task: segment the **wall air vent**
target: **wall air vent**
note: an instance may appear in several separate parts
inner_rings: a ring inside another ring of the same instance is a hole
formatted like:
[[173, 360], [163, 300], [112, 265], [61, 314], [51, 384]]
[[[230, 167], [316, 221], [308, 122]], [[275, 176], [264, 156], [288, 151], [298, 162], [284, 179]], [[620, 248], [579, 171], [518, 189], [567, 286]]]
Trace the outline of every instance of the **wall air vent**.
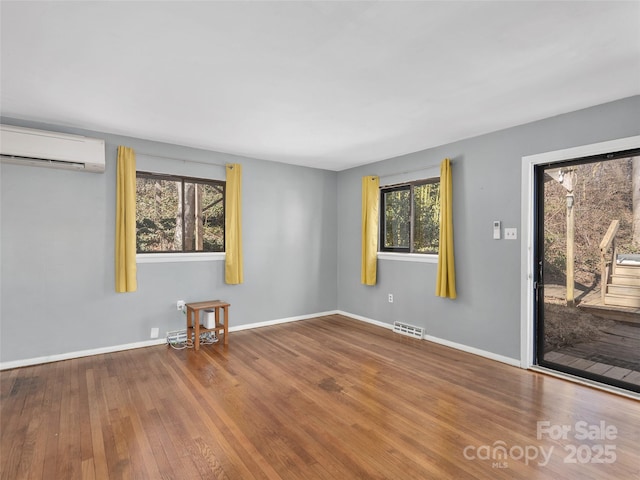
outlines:
[[105, 172], [105, 144], [104, 140], [75, 135], [65, 134], [5, 125], [0, 125], [0, 161], [7, 163], [68, 169], [100, 173]]
[[424, 328], [411, 325], [396, 321], [393, 325], [393, 332], [419, 339], [422, 339], [424, 334]]

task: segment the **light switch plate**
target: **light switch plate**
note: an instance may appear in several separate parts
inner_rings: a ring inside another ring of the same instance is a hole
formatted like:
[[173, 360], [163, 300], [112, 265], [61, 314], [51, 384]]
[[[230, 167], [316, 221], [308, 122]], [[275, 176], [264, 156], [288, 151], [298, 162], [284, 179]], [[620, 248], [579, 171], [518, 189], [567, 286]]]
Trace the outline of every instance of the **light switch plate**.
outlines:
[[504, 231], [504, 235], [505, 239], [510, 240], [516, 240], [517, 238], [517, 228], [505, 228]]

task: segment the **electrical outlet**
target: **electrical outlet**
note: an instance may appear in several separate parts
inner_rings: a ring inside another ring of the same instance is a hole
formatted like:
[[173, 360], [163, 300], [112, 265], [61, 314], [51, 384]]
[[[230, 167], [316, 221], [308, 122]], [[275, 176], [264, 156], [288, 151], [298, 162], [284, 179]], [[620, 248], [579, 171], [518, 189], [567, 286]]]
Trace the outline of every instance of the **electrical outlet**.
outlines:
[[510, 240], [516, 240], [517, 238], [517, 228], [505, 228], [504, 231], [504, 235], [505, 239]]
[[154, 339], [159, 337], [159, 328], [155, 327], [154, 327], [152, 328], [151, 329], [150, 338]]
[[393, 303], [394, 299], [393, 298], [393, 294], [388, 294], [388, 301], [389, 303]]
[[185, 301], [181, 300], [178, 300], [176, 304], [177, 306], [177, 310], [179, 311], [183, 311], [185, 307]]

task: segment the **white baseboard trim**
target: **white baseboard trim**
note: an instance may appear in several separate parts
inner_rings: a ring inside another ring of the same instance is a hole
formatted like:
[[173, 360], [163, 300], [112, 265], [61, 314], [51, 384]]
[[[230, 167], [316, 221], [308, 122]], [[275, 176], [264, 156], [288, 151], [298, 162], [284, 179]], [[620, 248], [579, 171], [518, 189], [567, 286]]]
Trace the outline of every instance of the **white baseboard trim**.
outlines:
[[[166, 344], [166, 337], [156, 339], [126, 344], [60, 354], [6, 362], [0, 362], [0, 371], [5, 370], [65, 360], [126, 350], [151, 346]], [[285, 318], [232, 327], [229, 328], [229, 332], [239, 331], [244, 330], [314, 318], [339, 313], [335, 311], [330, 311]]]
[[338, 311], [335, 313], [345, 316], [361, 321], [375, 325], [386, 329], [393, 330], [393, 325], [379, 321], [371, 319], [370, 318], [358, 315], [343, 311]]
[[243, 325], [229, 327], [229, 332], [239, 331], [244, 330], [258, 328], [280, 324], [315, 318], [340, 313], [336, 310], [332, 310], [334, 311], [329, 311], [317, 313], [285, 318], [266, 321]]
[[[163, 337], [157, 339], [80, 351], [6, 362], [0, 362], [0, 370], [4, 370], [41, 364], [55, 362], [64, 360], [108, 353], [165, 344], [167, 339]], [[232, 327], [228, 328], [230, 332], [245, 330], [310, 319], [329, 315], [338, 314], [391, 330], [393, 329], [393, 325], [362, 316], [339, 310], [328, 311], [260, 322]], [[431, 336], [425, 336], [424, 339], [433, 342], [514, 366], [520, 367], [520, 361], [490, 352]]]
[[425, 334], [424, 339], [436, 343], [480, 356], [516, 367], [521, 368], [521, 364], [520, 360], [504, 356], [462, 344], [431, 336]]
[[146, 341], [136, 342], [127, 344], [104, 347], [93, 349], [39, 357], [28, 359], [18, 360], [0, 363], [0, 370], [4, 370], [35, 365], [60, 361], [70, 359], [121, 351], [157, 345], [166, 344], [166, 338], [159, 338]]
[[[462, 351], [480, 356], [516, 367], [521, 368], [521, 363], [519, 359], [515, 359], [490, 352], [473, 347], [432, 336], [428, 335], [424, 335], [424, 340], [450, 347]], [[348, 312], [340, 311], [336, 313], [385, 328], [392, 330], [393, 329], [393, 325], [382, 322], [358, 315], [352, 314]]]

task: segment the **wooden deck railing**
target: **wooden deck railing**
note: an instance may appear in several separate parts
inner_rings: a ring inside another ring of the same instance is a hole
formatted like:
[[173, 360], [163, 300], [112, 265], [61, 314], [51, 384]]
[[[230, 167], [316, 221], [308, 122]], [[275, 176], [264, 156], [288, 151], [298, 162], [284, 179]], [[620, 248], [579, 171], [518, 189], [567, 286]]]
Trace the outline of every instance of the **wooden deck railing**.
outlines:
[[601, 260], [601, 298], [604, 305], [607, 286], [611, 277], [615, 272], [617, 254], [616, 237], [619, 228], [620, 222], [619, 220], [613, 220], [610, 225], [603, 239], [600, 244]]

